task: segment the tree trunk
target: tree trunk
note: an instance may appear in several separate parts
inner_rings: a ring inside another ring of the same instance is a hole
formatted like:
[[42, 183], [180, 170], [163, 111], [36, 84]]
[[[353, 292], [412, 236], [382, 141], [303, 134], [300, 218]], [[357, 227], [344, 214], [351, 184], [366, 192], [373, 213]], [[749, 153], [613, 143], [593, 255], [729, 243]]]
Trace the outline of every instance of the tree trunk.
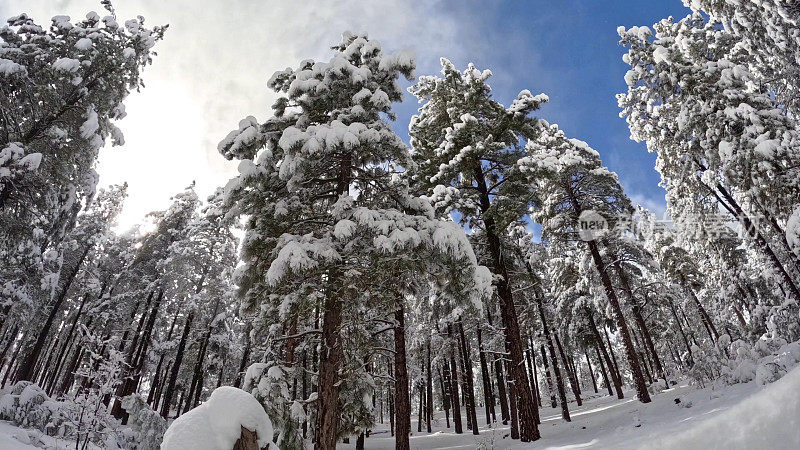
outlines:
[[635, 298], [628, 278], [619, 261], [614, 253], [609, 253], [614, 262], [615, 270], [622, 285], [624, 291], [629, 300], [634, 317], [638, 327], [642, 335], [643, 340], [646, 347], [653, 359], [655, 370], [659, 377], [666, 380], [666, 376], [660, 359], [655, 348], [652, 338], [641, 311], [641, 306]]
[[545, 349], [544, 345], [540, 346], [542, 360], [547, 382], [548, 387], [548, 391], [550, 395], [551, 404], [551, 408], [557, 408], [556, 391], [554, 388], [551, 372], [549, 367], [548, 360]]
[[582, 406], [582, 402], [579, 389], [577, 386], [577, 381], [575, 373], [572, 371], [563, 349], [558, 333], [553, 333], [561, 360], [563, 361], [572, 392], [578, 407]]
[[711, 319], [709, 315], [697, 297], [693, 290], [688, 284], [684, 282], [684, 286], [690, 297], [700, 313], [701, 319], [708, 331], [709, 335], [714, 343], [719, 338], [719, 334]]
[[[553, 344], [552, 336], [549, 328], [543, 301], [544, 295], [539, 284], [534, 287], [534, 296], [536, 301], [543, 333], [548, 349], [550, 356], [550, 360], [561, 407], [562, 413], [562, 418], [567, 422], [571, 421], [565, 390], [558, 363], [558, 359]], [[529, 265], [528, 267], [529, 274], [533, 274]]]
[[315, 450], [334, 449], [337, 441], [339, 421], [340, 419], [338, 402], [339, 398], [339, 378], [338, 373], [343, 361], [343, 350], [340, 333], [342, 318], [342, 303], [338, 297], [330, 293], [326, 297], [323, 319], [321, 352], [320, 357], [320, 369], [318, 379], [318, 396], [317, 432], [315, 436]]
[[470, 352], [466, 342], [463, 324], [460, 320], [456, 325], [458, 330], [462, 356], [465, 368], [464, 377], [466, 382], [467, 392], [467, 401], [468, 399], [467, 412], [472, 428], [472, 435], [478, 435], [479, 433], [477, 422], [476, 408], [474, 392], [472, 362], [470, 356]]
[[[706, 186], [723, 206], [740, 222], [747, 234], [753, 238], [766, 255], [769, 260], [778, 271], [786, 286], [792, 294], [795, 300], [800, 301], [800, 290], [769, 244], [767, 239], [763, 235], [750, 218], [743, 210], [738, 203], [728, 191], [725, 187], [718, 183], [715, 190]], [[720, 193], [724, 199], [720, 198]]]
[[459, 393], [458, 384], [458, 370], [455, 355], [456, 351], [451, 346], [450, 359], [450, 401], [453, 411], [454, 430], [457, 435], [463, 433], [462, 419], [461, 414]]
[[396, 450], [410, 450], [410, 445], [409, 435], [411, 431], [410, 418], [411, 410], [409, 398], [409, 384], [406, 357], [405, 326], [404, 307], [400, 298], [395, 315], [394, 342], [395, 349], [394, 358], [394, 370], [395, 386], [393, 419], [396, 439]]
[[252, 329], [252, 324], [248, 322], [245, 329], [245, 347], [243, 351], [242, 358], [238, 368], [236, 380], [234, 384], [234, 387], [240, 388], [242, 384], [243, 380], [243, 376], [247, 366], [251, 349], [251, 345], [250, 332]]
[[513, 441], [520, 438], [519, 426], [518, 411], [518, 397], [515, 390], [515, 386], [513, 383], [509, 385], [509, 395], [510, 419], [510, 436]]
[[[507, 424], [510, 418], [510, 414], [504, 374], [502, 361], [496, 357], [494, 359], [494, 368], [500, 403], [502, 424]], [[489, 325], [492, 326], [492, 316], [488, 307], [487, 307], [486, 312]]]
[[591, 379], [593, 387], [594, 393], [598, 393], [598, 389], [594, 373], [593, 372], [588, 353], [586, 349], [584, 347], [584, 352], [587, 364], [587, 366]]
[[243, 426], [241, 426], [241, 434], [239, 439], [234, 443], [233, 450], [259, 450], [258, 439], [257, 432], [249, 430]]
[[67, 293], [73, 281], [93, 245], [87, 245], [73, 268], [64, 282], [55, 300], [50, 309], [47, 319], [38, 332], [36, 340], [32, 348], [26, 355], [16, 373], [15, 381], [30, 380], [33, 374], [32, 371], [36, 363], [43, 348], [53, 322], [60, 310]]
[[484, 396], [485, 416], [487, 425], [492, 424], [492, 415], [494, 415], [493, 394], [490, 383], [490, 376], [482, 341], [480, 325], [476, 329], [479, 351], [479, 355]]
[[587, 307], [586, 312], [592, 332], [595, 338], [595, 343], [602, 353], [603, 357], [606, 361], [613, 384], [617, 394], [618, 399], [623, 399], [624, 397], [622, 390], [622, 383], [618, 372], [614, 370], [614, 366], [612, 364], [612, 360], [607, 352], [601, 336], [594, 320], [592, 312]]
[[605, 265], [599, 251], [596, 241], [592, 240], [587, 242], [595, 265], [600, 275], [603, 286], [615, 317], [616, 323], [621, 336], [633, 377], [638, 399], [643, 403], [650, 403], [650, 398], [638, 359], [628, 329], [627, 325], [617, 298], [616, 293], [606, 270]]
[[[170, 409], [175, 387], [183, 358], [187, 340], [194, 316], [194, 311], [191, 311], [187, 316], [182, 334], [179, 343], [175, 360], [172, 367], [166, 390], [164, 394], [161, 412], [161, 416], [167, 420]], [[178, 410], [180, 413], [180, 406]]]
[[602, 357], [597, 343], [595, 341], [595, 347], [596, 355], [598, 359], [604, 381], [608, 390], [609, 396], [613, 396], [614, 394], [608, 373], [606, 371], [605, 365]]
[[501, 306], [501, 315], [505, 334], [509, 347], [510, 362], [509, 366], [510, 383], [514, 384], [516, 394], [519, 398], [517, 403], [520, 422], [520, 438], [524, 443], [539, 439], [540, 435], [536, 421], [536, 415], [535, 406], [525, 371], [519, 325], [508, 274], [493, 216], [489, 213], [490, 200], [485, 178], [479, 161], [477, 161], [474, 168], [478, 191], [480, 192], [480, 204], [486, 237], [488, 241], [494, 275], [498, 275], [497, 290]]
[[682, 325], [676, 309], [674, 304], [668, 297], [667, 302], [671, 311], [677, 327], [687, 350], [689, 358], [689, 362], [690, 366], [693, 365], [693, 358], [692, 353], [691, 346]]
[[430, 340], [427, 341], [427, 357], [426, 363], [427, 379], [426, 388], [427, 386], [426, 397], [427, 401], [426, 406], [426, 427], [428, 433], [432, 433], [433, 400], [433, 380], [431, 370], [432, 370], [431, 361], [431, 351]]
[[440, 389], [442, 400], [443, 408], [445, 413], [446, 423], [446, 428], [450, 429], [450, 412], [449, 391], [447, 382], [445, 380], [445, 376], [447, 364], [444, 364], [444, 369], [438, 369], [437, 368], [440, 382]]
[[73, 319], [63, 344], [56, 359], [55, 366], [50, 376], [50, 380], [46, 384], [46, 388], [48, 395], [52, 395], [53, 389], [64, 360], [66, 353], [73, 341], [74, 333], [84, 308], [87, 301], [90, 295], [87, 291], [82, 299], [78, 310]]

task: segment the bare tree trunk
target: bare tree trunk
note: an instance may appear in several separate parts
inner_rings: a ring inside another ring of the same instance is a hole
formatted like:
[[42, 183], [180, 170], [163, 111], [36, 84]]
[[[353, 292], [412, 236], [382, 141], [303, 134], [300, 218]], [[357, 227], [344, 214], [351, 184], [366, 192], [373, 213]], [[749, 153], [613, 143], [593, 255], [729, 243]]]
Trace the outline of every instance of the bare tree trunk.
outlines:
[[589, 356], [587, 351], [584, 347], [584, 352], [587, 364], [588, 369], [591, 379], [593, 387], [594, 393], [598, 393], [598, 390], [596, 381], [595, 376], [593, 372]]
[[[610, 375], [616, 391], [618, 399], [623, 399], [624, 397], [622, 390], [622, 385], [621, 380], [619, 377], [619, 373], [615, 371], [612, 365], [612, 361], [607, 352], [601, 336], [594, 320], [592, 312], [587, 307], [586, 312], [592, 332], [595, 338], [595, 342], [597, 347], [602, 353], [603, 358], [606, 360], [609, 370]], [[611, 396], [611, 389], [609, 383], [609, 392]], [[602, 365], [602, 358], [601, 363]]]
[[577, 381], [576, 376], [570, 367], [559, 338], [558, 333], [553, 333], [556, 343], [561, 359], [564, 363], [565, 369], [571, 388], [573, 395], [576, 400], [577, 406], [582, 406], [582, 402], [579, 389], [577, 386]]
[[431, 361], [431, 351], [430, 340], [428, 340], [427, 345], [426, 365], [427, 377], [427, 381], [426, 385], [427, 389], [426, 394], [426, 423], [427, 432], [432, 433], [433, 400], [433, 383]]
[[587, 242], [595, 265], [600, 275], [603, 286], [615, 317], [616, 323], [621, 336], [633, 377], [638, 399], [643, 403], [650, 403], [650, 397], [647, 388], [631, 337], [614, 289], [605, 267], [605, 265], [599, 251], [596, 241], [592, 240]]
[[[187, 340], [194, 316], [194, 311], [191, 311], [188, 315], [185, 322], [183, 331], [179, 343], [175, 360], [173, 364], [169, 379], [167, 384], [167, 388], [164, 394], [161, 412], [161, 416], [167, 420], [177, 380], [183, 358]], [[180, 404], [178, 410], [180, 413]]]
[[394, 407], [393, 413], [394, 421], [390, 415], [390, 420], [394, 425], [396, 440], [396, 450], [410, 450], [410, 444], [409, 436], [411, 431], [410, 426], [410, 418], [411, 410], [409, 398], [409, 384], [406, 357], [405, 328], [404, 307], [400, 298], [395, 315], [394, 342], [395, 347], [394, 360], [394, 376], [395, 380]]
[[477, 188], [480, 193], [480, 205], [491, 257], [493, 272], [498, 275], [497, 290], [500, 301], [501, 316], [505, 334], [509, 347], [510, 369], [510, 382], [516, 386], [514, 390], [519, 399], [517, 403], [520, 422], [520, 439], [524, 442], [538, 440], [540, 435], [536, 421], [537, 413], [527, 378], [522, 352], [522, 345], [519, 325], [508, 274], [493, 216], [487, 213], [490, 207], [489, 191], [480, 164], [477, 160], [474, 168]]
[[467, 414], [472, 427], [472, 435], [478, 435], [479, 433], [477, 422], [476, 410], [473, 381], [473, 376], [472, 363], [469, 349], [467, 345], [462, 322], [460, 321], [455, 324], [458, 330], [462, 356], [465, 369], [464, 374], [464, 378], [466, 382], [467, 394], [467, 399], [468, 403], [467, 408]]
[[456, 434], [461, 434], [463, 431], [458, 384], [458, 371], [455, 356], [456, 351], [451, 348], [450, 359], [450, 400], [453, 410], [453, 414], [454, 430]]
[[479, 325], [476, 329], [479, 349], [479, 355], [484, 395], [485, 411], [485, 416], [487, 425], [492, 424], [492, 415], [494, 415], [493, 393], [491, 388], [490, 377], [481, 335], [481, 328]]
[[339, 378], [338, 373], [343, 361], [343, 350], [340, 333], [342, 318], [342, 307], [341, 300], [330, 292], [325, 298], [325, 309], [323, 317], [321, 353], [320, 358], [320, 369], [318, 379], [318, 399], [317, 432], [315, 436], [315, 450], [335, 449], [338, 434], [339, 418]]

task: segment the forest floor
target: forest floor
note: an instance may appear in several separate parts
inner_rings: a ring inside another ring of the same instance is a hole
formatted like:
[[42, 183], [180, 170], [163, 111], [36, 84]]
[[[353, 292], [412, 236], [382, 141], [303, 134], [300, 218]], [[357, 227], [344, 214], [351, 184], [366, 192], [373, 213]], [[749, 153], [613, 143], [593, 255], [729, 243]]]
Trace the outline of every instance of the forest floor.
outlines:
[[[570, 405], [572, 421], [568, 423], [561, 419], [559, 410], [547, 406], [542, 409], [541, 440], [526, 444], [511, 440], [509, 426], [500, 424], [494, 428], [487, 426], [483, 408], [477, 410], [480, 435], [475, 436], [465, 429], [466, 433], [459, 435], [445, 427], [444, 412], [436, 412], [432, 433], [417, 432], [416, 417], [412, 421], [411, 449], [509, 449], [536, 448], [572, 449], [595, 448], [624, 449], [644, 448], [651, 449], [800, 449], [800, 366], [773, 384], [761, 387], [753, 383], [698, 389], [683, 383], [654, 395], [651, 404], [640, 404], [630, 391], [625, 391], [626, 399], [593, 394], [578, 408], [573, 401]], [[0, 450], [29, 450], [35, 448], [73, 448], [75, 443], [44, 436], [35, 431], [19, 428], [0, 420]], [[386, 423], [378, 425], [366, 441], [366, 449], [394, 449], [394, 438], [389, 435], [388, 415]], [[355, 447], [355, 437], [347, 444], [340, 444], [337, 449], [351, 449]], [[31, 439], [43, 441], [38, 446], [31, 443]]]
[[[446, 427], [443, 412], [436, 413], [432, 433], [418, 432], [416, 418], [412, 419], [411, 449], [466, 449], [575, 449], [592, 448], [615, 449], [756, 449], [800, 449], [800, 368], [796, 368], [783, 378], [767, 386], [758, 386], [755, 382], [722, 387], [698, 389], [683, 383], [653, 395], [651, 404], [643, 404], [637, 401], [633, 391], [626, 391], [624, 399], [591, 393], [592, 397], [577, 408], [574, 402], [570, 404], [571, 422], [561, 420], [560, 410], [547, 406], [540, 411], [543, 420], [539, 428], [542, 438], [536, 442], [524, 444], [510, 439], [510, 427], [502, 424], [493, 428], [486, 425], [485, 414], [482, 408], [477, 411], [480, 435], [474, 436], [465, 428], [465, 434], [458, 435]], [[394, 449], [394, 438], [389, 436], [388, 422], [377, 427], [366, 441], [366, 449]], [[340, 444], [337, 449], [353, 449], [355, 440], [351, 438], [351, 444]]]

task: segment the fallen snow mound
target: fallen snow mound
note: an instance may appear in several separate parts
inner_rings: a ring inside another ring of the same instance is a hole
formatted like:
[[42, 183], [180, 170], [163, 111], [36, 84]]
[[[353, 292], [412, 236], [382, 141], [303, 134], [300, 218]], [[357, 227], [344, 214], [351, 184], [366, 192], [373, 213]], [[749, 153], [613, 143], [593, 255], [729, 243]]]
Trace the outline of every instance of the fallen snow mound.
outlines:
[[744, 449], [777, 449], [800, 448], [800, 366], [791, 371], [782, 378], [727, 410], [697, 424], [680, 433], [669, 436], [661, 436], [645, 447], [655, 449], [699, 449], [703, 450], [719, 448]]
[[272, 442], [273, 431], [272, 424], [263, 407], [251, 394], [237, 388], [227, 386], [217, 388], [206, 402], [176, 419], [167, 430], [161, 445], [161, 450], [230, 450], [241, 435], [241, 426], [257, 433], [259, 446], [263, 448]]

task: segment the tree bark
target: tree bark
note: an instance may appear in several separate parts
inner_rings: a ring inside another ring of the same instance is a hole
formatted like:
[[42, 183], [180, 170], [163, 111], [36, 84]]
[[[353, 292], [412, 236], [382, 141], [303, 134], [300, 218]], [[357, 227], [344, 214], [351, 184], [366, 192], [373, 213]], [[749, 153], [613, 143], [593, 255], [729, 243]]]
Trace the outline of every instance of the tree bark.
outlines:
[[643, 403], [648, 403], [651, 401], [638, 359], [629, 333], [628, 328], [612, 284], [599, 251], [596, 241], [592, 240], [587, 242], [592, 257], [595, 265], [600, 275], [603, 286], [615, 317], [616, 323], [621, 336], [633, 377], [638, 399]]
[[427, 354], [426, 363], [427, 379], [426, 388], [427, 386], [426, 397], [426, 424], [427, 432], [432, 433], [433, 400], [433, 379], [431, 371], [432, 370], [431, 359], [431, 351], [430, 340], [427, 341]]
[[329, 292], [325, 299], [325, 309], [323, 317], [321, 354], [318, 381], [318, 396], [317, 432], [315, 436], [315, 450], [334, 449], [337, 441], [340, 416], [338, 403], [339, 397], [339, 378], [338, 373], [343, 361], [343, 350], [340, 333], [342, 318], [342, 303], [338, 297]]
[[47, 319], [38, 332], [36, 340], [32, 348], [26, 355], [16, 373], [15, 381], [30, 380], [33, 374], [32, 371], [44, 346], [48, 334], [56, 316], [59, 312], [73, 281], [93, 245], [87, 245], [75, 265], [69, 273], [67, 278], [64, 282], [55, 300], [50, 309]]
[[409, 398], [409, 384], [406, 357], [405, 327], [404, 308], [401, 299], [395, 312], [394, 344], [395, 348], [394, 359], [394, 372], [395, 384], [393, 421], [395, 430], [395, 448], [398, 450], [410, 450], [410, 445], [409, 435], [411, 431], [410, 418], [411, 410]]
[[498, 295], [501, 300], [501, 315], [507, 342], [509, 346], [510, 369], [510, 382], [514, 384], [516, 395], [520, 398], [517, 403], [520, 422], [520, 441], [529, 442], [539, 439], [540, 435], [536, 421], [536, 415], [535, 406], [527, 378], [522, 352], [522, 345], [518, 320], [507, 270], [501, 247], [501, 242], [496, 230], [494, 218], [489, 211], [490, 205], [489, 193], [480, 163], [477, 160], [474, 168], [477, 185], [480, 196], [480, 206], [491, 257], [493, 272], [498, 276], [497, 289]]
[[[194, 311], [191, 311], [187, 316], [177, 350], [175, 361], [173, 364], [172, 368], [163, 399], [161, 411], [161, 415], [164, 419], [168, 418], [175, 387], [183, 358], [187, 340], [194, 316]], [[180, 413], [180, 404], [178, 410]]]
[[479, 351], [479, 355], [481, 370], [481, 374], [483, 386], [485, 408], [485, 416], [487, 425], [492, 424], [492, 415], [494, 415], [493, 393], [491, 388], [489, 372], [482, 340], [480, 325], [476, 329]]
[[458, 330], [462, 356], [465, 369], [464, 374], [464, 378], [466, 382], [467, 392], [467, 399], [468, 403], [467, 408], [467, 412], [472, 428], [472, 435], [479, 435], [477, 420], [473, 381], [472, 361], [471, 361], [469, 349], [467, 345], [462, 322], [460, 321], [455, 324]]
[[[622, 383], [618, 372], [615, 371], [613, 366], [612, 361], [607, 352], [601, 336], [594, 320], [592, 312], [587, 307], [586, 312], [592, 332], [595, 338], [595, 342], [598, 349], [602, 352], [602, 356], [606, 361], [613, 384], [617, 394], [618, 399], [623, 399], [624, 395], [622, 389]], [[609, 384], [609, 393], [611, 396], [611, 389]]]
[[453, 414], [454, 430], [457, 435], [463, 433], [462, 419], [461, 414], [461, 406], [458, 385], [458, 370], [455, 358], [455, 351], [451, 346], [450, 361], [450, 400], [453, 410]]

